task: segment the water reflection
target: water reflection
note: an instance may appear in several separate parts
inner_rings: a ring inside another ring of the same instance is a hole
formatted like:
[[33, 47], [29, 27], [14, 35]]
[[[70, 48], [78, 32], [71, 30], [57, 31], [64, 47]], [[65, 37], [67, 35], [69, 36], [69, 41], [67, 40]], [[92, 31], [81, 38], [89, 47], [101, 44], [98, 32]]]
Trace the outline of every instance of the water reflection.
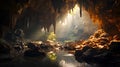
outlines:
[[59, 63], [60, 67], [77, 67], [75, 65], [71, 63], [67, 63], [65, 60], [61, 60]]
[[57, 57], [57, 61], [59, 65], [59, 67], [95, 67], [95, 66], [87, 64], [88, 63], [80, 63], [76, 61], [73, 54], [70, 54], [65, 51], [58, 51], [57, 53], [56, 51]]
[[[0, 67], [95, 67], [95, 65], [90, 65], [86, 63], [80, 63], [75, 60], [74, 55], [67, 53], [69, 52], [63, 51], [58, 51], [56, 52], [52, 52], [51, 56], [49, 57], [47, 56], [40, 58], [42, 57], [21, 57], [21, 56], [16, 58], [13, 60], [8, 62], [2, 63], [0, 63]], [[56, 57], [51, 59], [50, 58], [50, 57], [54, 56]]]

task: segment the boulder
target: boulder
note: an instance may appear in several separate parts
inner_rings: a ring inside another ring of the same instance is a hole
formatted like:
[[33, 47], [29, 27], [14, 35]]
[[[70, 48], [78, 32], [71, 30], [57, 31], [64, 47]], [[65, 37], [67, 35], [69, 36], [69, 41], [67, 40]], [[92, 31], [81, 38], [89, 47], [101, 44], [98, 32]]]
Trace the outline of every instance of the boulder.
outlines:
[[27, 57], [43, 57], [47, 55], [43, 52], [40, 52], [36, 50], [28, 50], [24, 52], [24, 56]]
[[5, 42], [0, 42], [0, 54], [10, 54], [10, 49], [11, 49], [9, 44]]
[[36, 47], [34, 43], [28, 43], [28, 48], [32, 50], [38, 50], [39, 48], [37, 46]]
[[120, 42], [111, 42], [110, 46], [109, 47], [110, 51], [115, 53], [119, 53], [120, 55]]
[[0, 39], [0, 62], [11, 61], [12, 60], [11, 53], [11, 49], [12, 49], [10, 45], [11, 44], [9, 44], [5, 41]]

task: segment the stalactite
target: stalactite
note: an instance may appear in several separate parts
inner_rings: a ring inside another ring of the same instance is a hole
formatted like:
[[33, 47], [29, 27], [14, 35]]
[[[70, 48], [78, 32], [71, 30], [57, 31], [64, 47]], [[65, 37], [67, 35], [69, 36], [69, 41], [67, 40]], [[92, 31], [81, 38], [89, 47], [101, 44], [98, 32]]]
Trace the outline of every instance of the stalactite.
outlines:
[[82, 4], [80, 4], [80, 17], [82, 17]]
[[29, 29], [30, 24], [29, 21], [29, 17], [27, 20], [27, 28]]
[[95, 11], [96, 1], [96, 0], [93, 0], [94, 9]]
[[50, 30], [50, 25], [48, 25], [47, 28], [47, 32], [51, 31]]
[[[99, 15], [98, 14], [103, 14], [102, 16], [108, 17], [106, 16], [109, 16], [105, 14], [105, 12], [102, 12], [106, 10], [104, 9], [109, 9], [105, 7], [108, 7], [108, 5], [110, 9], [113, 8], [111, 9], [117, 9], [116, 6], [117, 8], [117, 4], [116, 1], [118, 1], [119, 0], [114, 0], [115, 2], [113, 3], [115, 3], [114, 6], [110, 7], [112, 6], [109, 6], [109, 4], [107, 5], [108, 2], [107, 0], [106, 1], [96, 0], [76, 0], [78, 2], [74, 2], [75, 0], [50, 0], [46, 2], [52, 2], [48, 5], [49, 4], [45, 2], [41, 0], [41, 1], [39, 0], [34, 2], [44, 2], [40, 4], [42, 5], [36, 4], [35, 3], [34, 7], [31, 7], [31, 10], [33, 10], [33, 12], [30, 12], [30, 16], [33, 18], [36, 18], [36, 16], [34, 16], [34, 12], [35, 14], [39, 14], [38, 18], [39, 17], [40, 18], [36, 19], [37, 20], [33, 23], [34, 22], [31, 22], [35, 25], [30, 24], [33, 26], [37, 25], [34, 23], [38, 22], [39, 22], [40, 19], [40, 26], [44, 27], [46, 31], [46, 28], [48, 32], [49, 30], [49, 28], [52, 23], [54, 27], [54, 33], [56, 29], [56, 22], [53, 21], [55, 20], [57, 16], [62, 16], [62, 14], [66, 14], [64, 13], [68, 11], [66, 10], [69, 10], [73, 8], [74, 4], [78, 3], [80, 8], [80, 17], [82, 17], [82, 8], [86, 8], [84, 9], [87, 10], [89, 13], [91, 17], [91, 18], [95, 18], [92, 20], [95, 21], [95, 23], [100, 20], [98, 18], [96, 22], [96, 20], [95, 15], [98, 15], [99, 18]], [[97, 23], [102, 24], [102, 21], [101, 23], [99, 22]], [[109, 1], [110, 3], [111, 1], [109, 0]], [[43, 5], [45, 6], [40, 6]], [[67, 5], [68, 7], [65, 6]], [[38, 7], [40, 8], [35, 8]], [[29, 9], [28, 12], [30, 11]], [[106, 11], [106, 13], [107, 12], [109, 11]], [[55, 13], [55, 17], [54, 15]]]
[[54, 31], [55, 34], [56, 27], [56, 23], [53, 23]]
[[80, 10], [80, 17], [82, 17], [82, 12], [83, 0], [77, 0], [79, 4]]

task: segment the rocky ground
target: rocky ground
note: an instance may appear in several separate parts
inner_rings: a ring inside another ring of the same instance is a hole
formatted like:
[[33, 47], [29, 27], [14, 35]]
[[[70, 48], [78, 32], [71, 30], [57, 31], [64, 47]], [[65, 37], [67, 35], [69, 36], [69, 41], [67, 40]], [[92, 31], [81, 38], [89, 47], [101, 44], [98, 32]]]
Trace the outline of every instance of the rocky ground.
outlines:
[[[92, 35], [87, 39], [89, 40], [82, 40], [73, 42], [65, 43], [65, 45], [64, 46], [59, 43], [50, 41], [43, 42], [41, 41], [30, 41], [22, 42], [22, 41], [15, 43], [17, 42], [7, 41], [3, 39], [0, 39], [0, 67], [27, 67], [25, 66], [34, 67], [35, 64], [35, 67], [43, 66], [42, 67], [50, 66], [51, 67], [59, 67], [58, 62], [54, 62], [50, 60], [55, 60], [56, 58], [60, 56], [60, 57], [63, 56], [60, 61], [66, 65], [69, 65], [65, 62], [66, 57], [67, 59], [66, 61], [72, 61], [72, 63], [73, 67], [77, 67], [73, 64], [73, 62], [77, 63], [77, 61], [81, 64], [81, 63], [85, 63], [89, 65], [90, 63], [90, 66], [84, 66], [85, 67], [119, 67], [120, 65], [120, 41], [116, 35], [112, 38], [106, 33], [102, 30], [98, 30]], [[69, 54], [73, 54], [75, 54], [70, 56], [73, 56], [69, 58], [70, 55]], [[83, 67], [83, 65], [82, 66], [78, 65], [78, 67]], [[63, 51], [68, 51], [66, 52], [61, 52]], [[78, 61], [73, 60], [75, 59]], [[64, 55], [66, 56], [63, 55], [66, 54], [68, 55]], [[51, 52], [52, 50], [52, 54]], [[70, 53], [68, 54], [66, 53]]]

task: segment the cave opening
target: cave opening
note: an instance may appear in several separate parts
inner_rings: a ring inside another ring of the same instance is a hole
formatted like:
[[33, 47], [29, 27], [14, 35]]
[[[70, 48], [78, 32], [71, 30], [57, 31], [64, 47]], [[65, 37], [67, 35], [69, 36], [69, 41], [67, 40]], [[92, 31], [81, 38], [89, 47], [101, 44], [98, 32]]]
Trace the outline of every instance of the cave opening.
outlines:
[[78, 4], [74, 4], [76, 5], [71, 9], [70, 9], [61, 17], [56, 19], [56, 34], [55, 32], [57, 40], [59, 41], [59, 40], [64, 42], [67, 41], [73, 41], [82, 39], [86, 39], [97, 30], [97, 25], [93, 23], [93, 22], [90, 18], [89, 14], [84, 8], [82, 11], [82, 17], [80, 17], [80, 6], [79, 8]]
[[[55, 18], [55, 25], [56, 23], [55, 27], [56, 25], [55, 34], [56, 37], [54, 38], [58, 41], [63, 42], [71, 41], [80, 40], [84, 40], [89, 38], [91, 34], [92, 35], [98, 28], [96, 23], [95, 25], [95, 22], [93, 22], [88, 11], [86, 11], [83, 7], [82, 10], [82, 18], [80, 15], [80, 9], [79, 4], [75, 4], [73, 8], [67, 10], [64, 14], [65, 15], [60, 15], [59, 17]], [[46, 27], [41, 27], [39, 24], [38, 28], [36, 25], [35, 29], [32, 30], [37, 30], [33, 32], [29, 32], [29, 33], [33, 33], [29, 36], [30, 39], [35, 40], [43, 40], [43, 41], [47, 40], [49, 35], [50, 35], [50, 33], [54, 32], [54, 26], [52, 23], [49, 27], [49, 29], [45, 28]], [[48, 30], [50, 31], [47, 31]]]

